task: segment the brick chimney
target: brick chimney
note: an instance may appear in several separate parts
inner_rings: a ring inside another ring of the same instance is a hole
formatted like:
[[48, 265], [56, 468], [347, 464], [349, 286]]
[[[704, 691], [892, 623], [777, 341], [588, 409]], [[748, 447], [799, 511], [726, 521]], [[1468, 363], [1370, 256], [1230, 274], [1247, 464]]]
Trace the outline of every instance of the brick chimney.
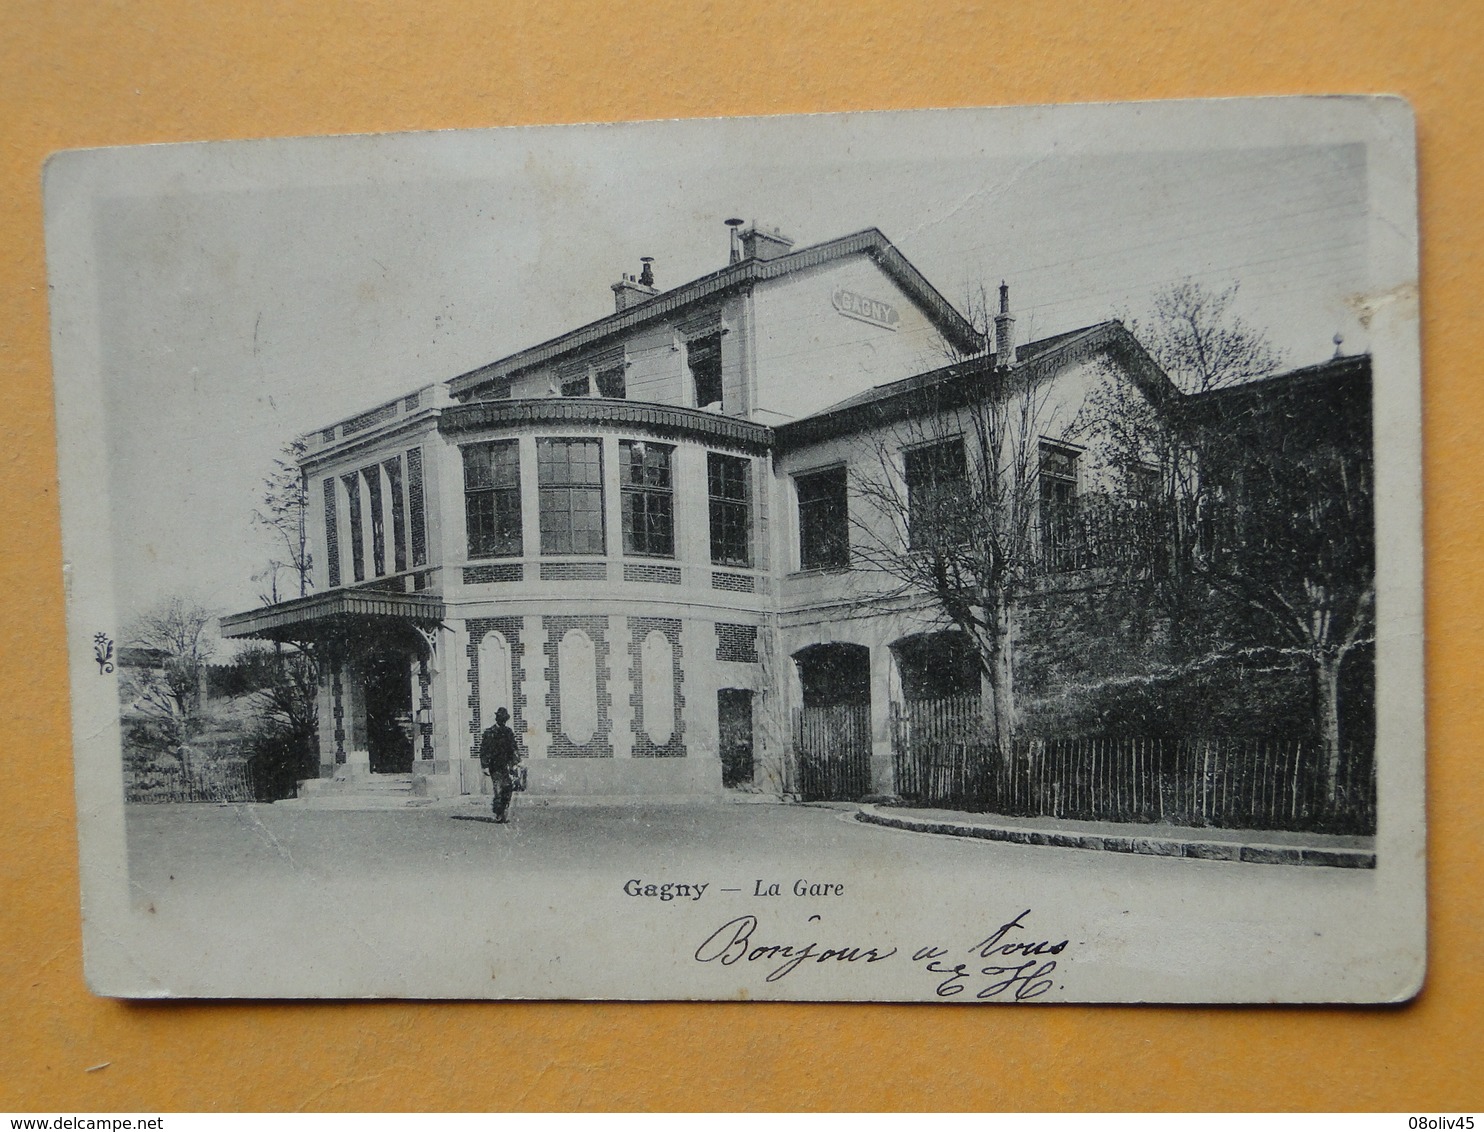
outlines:
[[643, 265], [640, 275], [636, 277], [626, 274], [622, 275], [620, 281], [611, 285], [615, 298], [615, 312], [620, 313], [660, 293], [654, 286], [654, 278], [652, 269], [653, 257], [640, 257]]
[[763, 228], [755, 222], [752, 226], [741, 231], [738, 236], [741, 246], [741, 258], [765, 261], [776, 259], [788, 253], [794, 247], [794, 241], [784, 235], [776, 228]]
[[1010, 312], [1008, 285], [1002, 281], [999, 290], [999, 310], [994, 319], [995, 325], [996, 366], [1007, 368], [1015, 364], [1014, 319]]

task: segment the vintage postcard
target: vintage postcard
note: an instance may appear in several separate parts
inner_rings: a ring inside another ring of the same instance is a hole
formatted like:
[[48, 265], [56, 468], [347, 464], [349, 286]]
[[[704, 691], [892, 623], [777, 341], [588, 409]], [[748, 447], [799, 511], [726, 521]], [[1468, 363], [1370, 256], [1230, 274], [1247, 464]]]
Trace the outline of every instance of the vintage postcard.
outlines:
[[1425, 968], [1421, 514], [1416, 202], [1413, 116], [1398, 99], [1350, 97], [853, 114], [154, 146], [56, 154], [45, 178], [87, 980], [110, 996], [896, 1000], [963, 1003], [1398, 1001], [1417, 993]]

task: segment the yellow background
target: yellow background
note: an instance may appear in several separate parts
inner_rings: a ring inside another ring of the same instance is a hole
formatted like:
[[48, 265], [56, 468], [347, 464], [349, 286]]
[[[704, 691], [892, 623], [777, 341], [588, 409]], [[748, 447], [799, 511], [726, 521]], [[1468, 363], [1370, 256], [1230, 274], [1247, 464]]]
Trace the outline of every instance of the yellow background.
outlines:
[[[1484, 212], [1484, 4], [1466, 0], [1155, 3], [1048, 0], [827, 4], [506, 0], [500, 3], [18, 2], [0, 10], [0, 364], [6, 440], [0, 451], [0, 782], [0, 1108], [41, 1111], [473, 1108], [1354, 1108], [1432, 1112], [1484, 1107], [1484, 913], [1480, 665], [1484, 591], [1478, 487], [1484, 390], [1480, 212]], [[353, 1004], [132, 1004], [93, 998], [83, 986], [40, 190], [41, 162], [54, 149], [167, 141], [694, 116], [1303, 92], [1394, 92], [1410, 98], [1418, 119], [1422, 216], [1429, 663], [1430, 974], [1421, 999], [1398, 1009], [997, 1008], [817, 1005]]]

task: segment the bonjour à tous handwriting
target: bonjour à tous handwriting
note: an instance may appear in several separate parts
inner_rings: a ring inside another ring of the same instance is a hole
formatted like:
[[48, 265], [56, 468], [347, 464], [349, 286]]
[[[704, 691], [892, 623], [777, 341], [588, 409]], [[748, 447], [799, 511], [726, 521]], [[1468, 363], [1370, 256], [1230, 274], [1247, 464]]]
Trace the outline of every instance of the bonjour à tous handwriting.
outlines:
[[[912, 953], [911, 960], [919, 969], [937, 980], [933, 994], [944, 999], [964, 995], [979, 1001], [997, 1000], [1030, 1001], [1056, 988], [1057, 959], [1069, 945], [1068, 939], [1035, 938], [1026, 922], [1032, 911], [1028, 908], [965, 950], [924, 945]], [[696, 961], [724, 966], [761, 964], [766, 983], [778, 982], [805, 965], [873, 965], [898, 956], [898, 949], [836, 941], [826, 944], [813, 937], [780, 942], [767, 938], [758, 918], [751, 914], [734, 917], [712, 932], [693, 953]]]

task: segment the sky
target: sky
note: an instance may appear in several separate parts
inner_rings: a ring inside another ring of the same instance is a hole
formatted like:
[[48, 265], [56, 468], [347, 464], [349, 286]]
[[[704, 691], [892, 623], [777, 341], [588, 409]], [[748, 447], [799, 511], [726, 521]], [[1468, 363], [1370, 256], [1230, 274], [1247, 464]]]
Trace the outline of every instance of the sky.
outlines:
[[730, 216], [778, 227], [801, 246], [877, 226], [947, 298], [961, 307], [970, 289], [1008, 282], [1021, 341], [1145, 311], [1158, 288], [1189, 277], [1216, 288], [1239, 282], [1238, 314], [1267, 332], [1294, 367], [1331, 357], [1337, 332], [1351, 353], [1368, 346], [1353, 299], [1378, 289], [1366, 146], [1324, 106], [1309, 114], [1274, 113], [1270, 100], [1258, 113], [1233, 103], [1064, 110], [932, 111], [144, 147], [83, 155], [92, 191], [89, 269], [52, 284], [95, 303], [117, 609], [120, 623], [178, 592], [229, 613], [255, 607], [271, 541], [250, 522], [264, 478], [285, 441], [425, 384], [445, 380], [612, 311], [610, 284], [650, 255], [662, 290], [724, 266]]

